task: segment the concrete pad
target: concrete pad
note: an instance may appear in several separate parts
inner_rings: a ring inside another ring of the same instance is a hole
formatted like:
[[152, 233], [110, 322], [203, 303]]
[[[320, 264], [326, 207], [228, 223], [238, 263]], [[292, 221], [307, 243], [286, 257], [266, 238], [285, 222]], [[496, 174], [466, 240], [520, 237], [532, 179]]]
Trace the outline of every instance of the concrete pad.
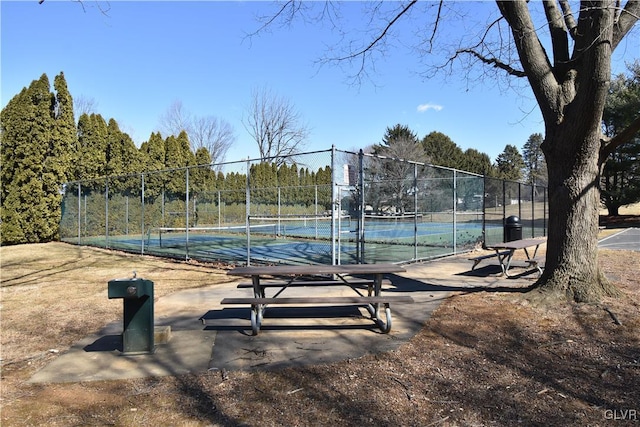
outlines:
[[[113, 322], [95, 334], [80, 341], [32, 377], [30, 381], [35, 383], [109, 380], [186, 374], [217, 370], [271, 369], [293, 366], [327, 363], [396, 349], [417, 333], [437, 306], [454, 291], [497, 290], [518, 290], [533, 283], [536, 275], [509, 278], [499, 277], [500, 267], [488, 261], [485, 266], [471, 271], [472, 262], [462, 256], [406, 266], [407, 272], [390, 276], [393, 286], [382, 293], [397, 295], [410, 295], [416, 303], [391, 304], [393, 324], [390, 334], [382, 334], [364, 309], [351, 306], [305, 307], [271, 306], [266, 312], [260, 334], [251, 336], [249, 307], [221, 306], [220, 301], [227, 296], [250, 296], [251, 289], [237, 289], [235, 282], [178, 292], [161, 298], [155, 302], [155, 326], [171, 326], [170, 340], [157, 346], [153, 355], [122, 356], [122, 322]], [[313, 288], [314, 295], [351, 295], [353, 291], [346, 287]], [[288, 296], [304, 295], [305, 288], [291, 288], [286, 291]]]

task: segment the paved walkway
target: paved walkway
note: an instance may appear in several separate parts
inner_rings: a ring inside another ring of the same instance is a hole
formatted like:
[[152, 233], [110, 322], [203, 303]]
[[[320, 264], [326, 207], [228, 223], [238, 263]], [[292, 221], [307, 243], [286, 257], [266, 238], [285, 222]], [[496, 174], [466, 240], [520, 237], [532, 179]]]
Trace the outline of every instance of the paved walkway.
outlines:
[[617, 232], [614, 234], [599, 240], [599, 247], [608, 249], [623, 250], [640, 251], [640, 228], [628, 228]]
[[[535, 273], [513, 278], [499, 277], [500, 269], [495, 259], [484, 261], [475, 271], [470, 271], [472, 264], [464, 255], [430, 262], [408, 265], [405, 273], [391, 277], [394, 286], [388, 291], [400, 295], [410, 295], [416, 303], [392, 305], [393, 327], [389, 334], [381, 334], [364, 310], [353, 307], [307, 308], [273, 307], [268, 310], [259, 335], [252, 337], [248, 308], [220, 306], [222, 298], [231, 295], [248, 295], [249, 291], [235, 288], [237, 282], [178, 292], [159, 299], [155, 304], [155, 325], [171, 327], [171, 339], [165, 344], [158, 344], [154, 355], [121, 356], [121, 322], [109, 324], [96, 334], [79, 342], [31, 378], [31, 382], [69, 382], [134, 378], [204, 372], [211, 370], [273, 369], [290, 366], [327, 363], [395, 349], [410, 339], [419, 331], [435, 308], [454, 291], [492, 289], [511, 290], [531, 285], [537, 277]], [[338, 295], [342, 292], [353, 292], [345, 287], [333, 287], [326, 290]], [[201, 318], [206, 318], [206, 325], [202, 324]]]

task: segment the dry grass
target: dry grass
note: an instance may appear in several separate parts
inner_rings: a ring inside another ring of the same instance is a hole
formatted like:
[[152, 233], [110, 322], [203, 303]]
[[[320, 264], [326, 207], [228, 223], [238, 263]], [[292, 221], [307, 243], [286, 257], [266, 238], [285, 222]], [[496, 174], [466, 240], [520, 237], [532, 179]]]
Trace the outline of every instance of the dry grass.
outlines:
[[[608, 276], [625, 292], [625, 298], [604, 300], [601, 305], [560, 305], [552, 307], [534, 307], [518, 294], [498, 293], [457, 294], [441, 305], [418, 335], [396, 351], [328, 365], [260, 372], [232, 372], [224, 380], [218, 372], [174, 377], [64, 384], [26, 384], [28, 378], [73, 343], [121, 316], [121, 301], [106, 299], [106, 281], [129, 275], [134, 268], [141, 277], [154, 277], [156, 296], [228, 280], [221, 266], [183, 263], [55, 243], [0, 248], [2, 260], [2, 384], [2, 426], [45, 425], [203, 425], [303, 426], [310, 425], [379, 425], [500, 426], [523, 425], [558, 426], [611, 425], [610, 416], [634, 409], [640, 421], [640, 287], [637, 278], [640, 265], [639, 252], [601, 251], [600, 261]], [[615, 426], [634, 425], [638, 422], [615, 421]]]

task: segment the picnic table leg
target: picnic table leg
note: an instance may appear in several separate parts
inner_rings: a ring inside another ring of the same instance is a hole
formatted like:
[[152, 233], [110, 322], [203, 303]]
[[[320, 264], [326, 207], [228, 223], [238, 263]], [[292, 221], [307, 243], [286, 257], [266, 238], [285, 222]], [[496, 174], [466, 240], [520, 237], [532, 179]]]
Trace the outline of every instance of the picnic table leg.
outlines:
[[[387, 333], [391, 330], [392, 324], [392, 320], [390, 307], [388, 303], [384, 303], [385, 309], [385, 314], [386, 322], [381, 319], [380, 313], [381, 303], [377, 303], [373, 304], [368, 304], [366, 308], [369, 312], [372, 318], [380, 328], [382, 333]], [[375, 274], [374, 278], [373, 289], [370, 285], [368, 295], [371, 296], [373, 290], [373, 296], [380, 296], [382, 287], [383, 274]]]
[[252, 335], [258, 335], [261, 325], [263, 317], [263, 308], [261, 304], [252, 304], [251, 309], [251, 317]]
[[[251, 309], [251, 317], [252, 335], [258, 335], [261, 325], [263, 318], [264, 311], [266, 306], [262, 304], [252, 304]], [[260, 279], [259, 275], [252, 275], [252, 281], [254, 293], [254, 298], [265, 298], [265, 288], [260, 285]]]
[[532, 256], [531, 257], [527, 248], [524, 248], [525, 253], [530, 266], [533, 265], [537, 269], [538, 273], [538, 278], [543, 274], [542, 269], [539, 264], [539, 263], [535, 261], [535, 257], [536, 257], [539, 246], [540, 245], [536, 245]]
[[[380, 296], [381, 292], [382, 274], [375, 274], [374, 278], [373, 289], [370, 285], [368, 291], [368, 296], [372, 296], [372, 289], [373, 291], [373, 296]], [[379, 302], [374, 304], [368, 304], [367, 309], [374, 320], [377, 320], [379, 316], [379, 310], [380, 306]]]
[[385, 303], [385, 312], [386, 322], [382, 321], [379, 317], [376, 317], [376, 322], [378, 325], [382, 333], [385, 334], [389, 333], [391, 331], [392, 325], [391, 309], [390, 308], [389, 303]]
[[[510, 264], [515, 251], [516, 250], [509, 250], [509, 251], [507, 255], [501, 255], [497, 249], [496, 253], [498, 257], [502, 271], [503, 275], [507, 276], [505, 277], [510, 277], [508, 273], [508, 271], [510, 268]], [[505, 258], [506, 260], [506, 266], [505, 263]]]

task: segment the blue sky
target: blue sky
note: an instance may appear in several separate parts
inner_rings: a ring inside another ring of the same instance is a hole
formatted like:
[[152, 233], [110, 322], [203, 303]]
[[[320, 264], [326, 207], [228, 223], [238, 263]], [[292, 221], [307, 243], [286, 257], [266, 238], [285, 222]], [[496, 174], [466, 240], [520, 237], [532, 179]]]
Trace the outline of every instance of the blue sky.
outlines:
[[[318, 61], [340, 37], [326, 22], [322, 25], [299, 23], [289, 28], [275, 28], [249, 40], [246, 36], [260, 27], [256, 17], [275, 10], [272, 2], [129, 2], [121, 1], [97, 2], [86, 0], [82, 3], [48, 0], [39, 5], [37, 0], [1, 2], [1, 106], [45, 72], [52, 83], [55, 75], [63, 70], [72, 96], [92, 99], [97, 103], [96, 111], [106, 119], [114, 118], [139, 146], [159, 126], [160, 118], [175, 101], [180, 101], [185, 109], [197, 116], [214, 116], [232, 124], [237, 141], [227, 154], [227, 161], [258, 157], [256, 144], [242, 124], [254, 89], [264, 86], [293, 104], [311, 130], [306, 149], [310, 151], [331, 148], [358, 149], [381, 141], [386, 128], [399, 124], [406, 125], [421, 138], [433, 130], [446, 134], [463, 149], [474, 148], [486, 153], [494, 160], [508, 143], [521, 148], [531, 134], [543, 131], [542, 120], [528, 88], [517, 93], [486, 83], [468, 84], [459, 77], [423, 79], [419, 74], [422, 70], [418, 58], [399, 41], [369, 70], [373, 80], [354, 85], [348, 82], [348, 74], [353, 71], [347, 64], [318, 66]], [[639, 42], [635, 40], [616, 53], [617, 71], [624, 71], [623, 60], [630, 61], [640, 55]], [[360, 3], [350, 1], [342, 11], [348, 20], [362, 26], [365, 20]], [[493, 1], [466, 4], [479, 13], [496, 12]], [[416, 27], [399, 27], [400, 34], [410, 35]]]

